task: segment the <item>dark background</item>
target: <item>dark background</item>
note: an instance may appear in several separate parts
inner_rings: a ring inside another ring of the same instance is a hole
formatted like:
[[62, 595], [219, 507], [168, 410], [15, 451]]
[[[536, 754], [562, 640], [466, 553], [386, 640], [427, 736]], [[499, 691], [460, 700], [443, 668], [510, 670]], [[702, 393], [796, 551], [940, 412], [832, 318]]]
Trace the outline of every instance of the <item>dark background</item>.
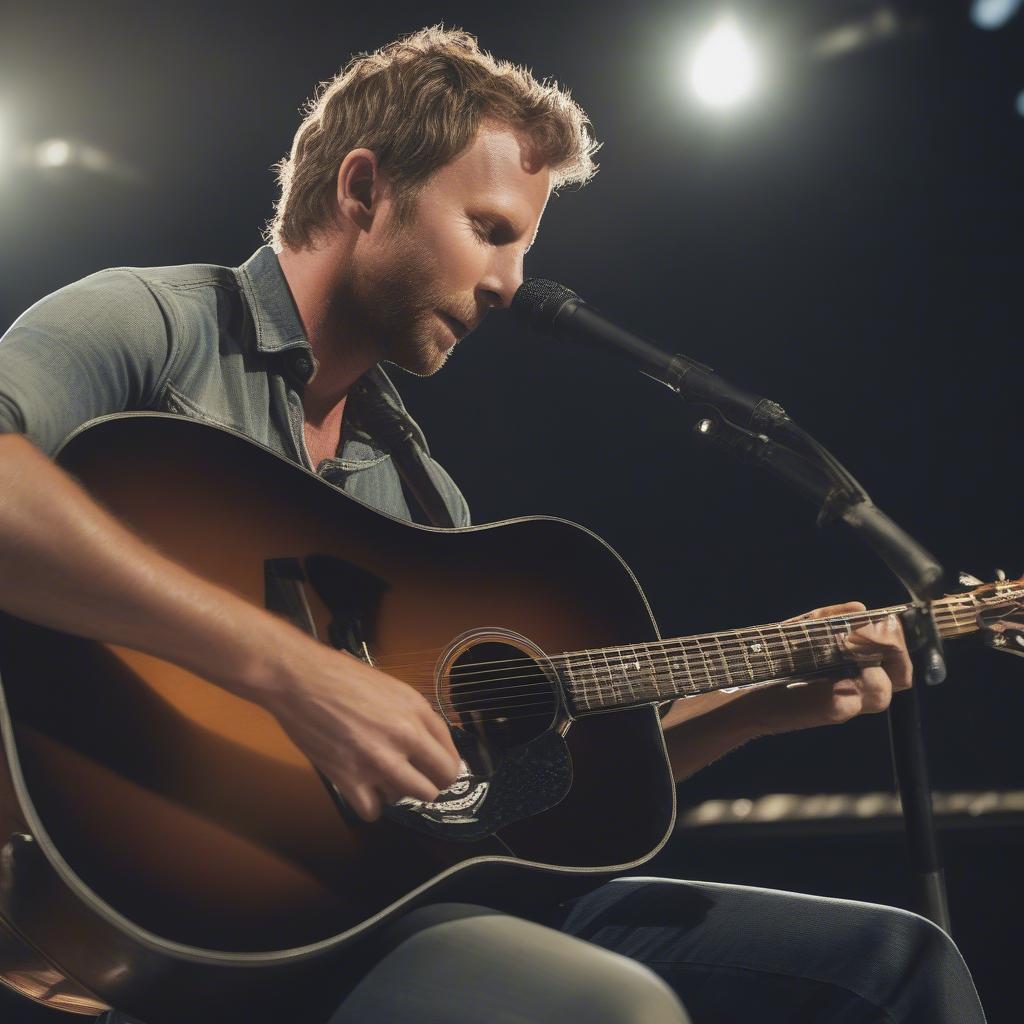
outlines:
[[[810, 57], [813, 39], [878, 9], [876, 2], [790, 0], [732, 5], [773, 63], [763, 95], [725, 117], [695, 106], [682, 82], [682, 57], [720, 5], [695, 2], [557, 5], [532, 1], [484, 8], [478, 4], [37, 4], [0, 12], [0, 137], [8, 147], [61, 136], [96, 146], [137, 169], [131, 181], [69, 168], [44, 174], [0, 161], [0, 328], [43, 294], [104, 266], [240, 262], [257, 247], [276, 192], [270, 166], [289, 146], [303, 101], [350, 56], [433, 22], [476, 32], [483, 47], [569, 85], [605, 143], [593, 183], [552, 200], [526, 273], [563, 281], [619, 322], [777, 401], [845, 460], [881, 506], [955, 570], [1024, 572], [1024, 544], [1020, 537], [1020, 412], [1024, 121], [1015, 104], [1024, 84], [1024, 13], [997, 32], [972, 26], [965, 1], [888, 5], [912, 30], [825, 62]], [[665, 634], [686, 634], [778, 619], [818, 605], [856, 598], [875, 605], [900, 600], [900, 589], [848, 533], [815, 527], [815, 511], [770, 480], [705, 450], [689, 429], [696, 415], [658, 385], [598, 359], [531, 339], [497, 314], [430, 381], [397, 380], [437, 454], [464, 488], [477, 522], [543, 512], [579, 521], [605, 537], [638, 573]], [[846, 837], [681, 834], [658, 864], [664, 873], [766, 884], [914, 906], [900, 836], [880, 829]], [[1024, 663], [961, 643], [950, 648], [950, 682], [924, 694], [934, 786], [943, 791], [1024, 789], [1020, 739]], [[994, 1022], [1019, 1020], [1010, 961], [1022, 952], [1019, 823], [945, 830], [956, 934]], [[884, 718], [880, 715], [835, 728], [758, 741], [706, 770], [680, 790], [683, 807], [708, 798], [892, 789]]]

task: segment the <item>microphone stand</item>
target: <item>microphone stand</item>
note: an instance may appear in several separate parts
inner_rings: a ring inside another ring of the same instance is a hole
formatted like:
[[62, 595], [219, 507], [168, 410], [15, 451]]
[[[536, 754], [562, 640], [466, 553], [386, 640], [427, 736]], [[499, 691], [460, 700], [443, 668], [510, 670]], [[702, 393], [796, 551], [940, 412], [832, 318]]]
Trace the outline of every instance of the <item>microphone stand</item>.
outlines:
[[[716, 410], [696, 424], [698, 433], [741, 460], [760, 465], [819, 506], [819, 525], [840, 519], [856, 532], [904, 584], [913, 601], [901, 618], [916, 677], [931, 686], [943, 682], [946, 672], [940, 637], [930, 603], [941, 594], [942, 568], [925, 549], [876, 507], [858, 482], [826, 448], [795, 424], [778, 403], [744, 392], [714, 372], [711, 368], [681, 354], [670, 354], [612, 323], [570, 289], [550, 280], [530, 279], [519, 288], [511, 306], [536, 331], [612, 352], [688, 400]], [[917, 689], [913, 687], [894, 696], [888, 715], [893, 762], [907, 830], [912, 868], [917, 876], [923, 913], [949, 933], [950, 925], [946, 893], [934, 825]]]
[[[784, 434], [795, 448], [772, 441], [767, 435], [739, 426], [716, 411], [700, 419], [694, 427], [698, 435], [741, 461], [760, 466], [819, 506], [819, 525], [838, 520], [851, 527], [901, 581], [913, 600], [901, 617], [915, 678], [936, 686], [947, 678], [940, 634], [932, 612], [932, 600], [941, 596], [942, 568], [924, 548], [875, 505], [860, 486], [831, 453], [793, 423], [776, 404], [768, 402], [769, 414], [760, 416], [759, 427]], [[911, 865], [917, 884], [918, 904], [923, 914], [948, 933], [952, 933], [945, 882], [934, 823], [918, 690], [914, 687], [894, 695], [887, 715], [894, 771], [902, 806]], [[647, 374], [688, 397], [663, 375]], [[709, 369], [680, 357], [673, 357], [710, 374]], [[745, 395], [722, 383], [732, 397]], [[767, 400], [750, 398], [762, 409]]]

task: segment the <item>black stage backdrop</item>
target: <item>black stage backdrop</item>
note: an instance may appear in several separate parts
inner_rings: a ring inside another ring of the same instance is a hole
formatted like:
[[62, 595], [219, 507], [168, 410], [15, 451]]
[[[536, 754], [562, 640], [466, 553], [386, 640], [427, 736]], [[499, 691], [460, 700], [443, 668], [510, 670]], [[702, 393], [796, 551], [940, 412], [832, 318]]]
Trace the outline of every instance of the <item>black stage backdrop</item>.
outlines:
[[[886, 34], [876, 3], [796, 0], [732, 6], [772, 57], [764, 95], [725, 118], [699, 109], [685, 94], [681, 57], [718, 6], [703, 3], [553, 4], [511, 4], [17, 4], [0, 14], [0, 154], [52, 138], [79, 140], [112, 155], [126, 170], [120, 177], [71, 168], [33, 171], [0, 161], [0, 327], [46, 292], [104, 266], [208, 262], [238, 264], [257, 247], [275, 194], [270, 166], [289, 146], [302, 102], [351, 55], [440, 20], [475, 32], [484, 47], [570, 85], [605, 144], [593, 184], [552, 199], [526, 273], [563, 281], [619, 322], [779, 402], [845, 460], [880, 504], [928, 546], [949, 570], [1024, 572], [1020, 469], [1024, 121], [1016, 99], [1024, 88], [1024, 14], [996, 32], [972, 25], [967, 2], [887, 5], [901, 32]], [[773, 620], [841, 599], [887, 604], [903, 595], [847, 533], [815, 529], [814, 511], [771, 481], [705, 450], [689, 429], [695, 417], [664, 388], [603, 361], [533, 340], [496, 314], [434, 380], [399, 379], [411, 409], [465, 492], [478, 522], [541, 512], [578, 520], [606, 538], [636, 570], [667, 635]], [[759, 837], [756, 831], [735, 838], [680, 834], [658, 870], [913, 905], [899, 835]], [[950, 651], [950, 682], [924, 695], [934, 785], [943, 791], [1024, 789], [1018, 734], [1024, 715], [1024, 663], [962, 645]], [[884, 715], [839, 727], [757, 742], [717, 763], [681, 789], [682, 804], [771, 793], [867, 792], [892, 789]], [[1017, 1020], [1012, 979], [998, 964], [1021, 952], [1020, 824], [947, 831], [954, 926], [995, 1024]], [[877, 42], [826, 60], [812, 57], [814, 39], [867, 17], [882, 27]]]

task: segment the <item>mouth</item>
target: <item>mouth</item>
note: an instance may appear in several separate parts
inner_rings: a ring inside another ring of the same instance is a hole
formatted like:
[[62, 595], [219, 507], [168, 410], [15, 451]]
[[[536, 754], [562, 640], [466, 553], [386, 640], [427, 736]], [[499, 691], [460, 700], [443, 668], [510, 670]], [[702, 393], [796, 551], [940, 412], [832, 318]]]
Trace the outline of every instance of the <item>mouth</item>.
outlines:
[[460, 321], [446, 313], [438, 311], [438, 314], [441, 319], [449, 328], [453, 334], [456, 340], [460, 340], [469, 333], [469, 328]]

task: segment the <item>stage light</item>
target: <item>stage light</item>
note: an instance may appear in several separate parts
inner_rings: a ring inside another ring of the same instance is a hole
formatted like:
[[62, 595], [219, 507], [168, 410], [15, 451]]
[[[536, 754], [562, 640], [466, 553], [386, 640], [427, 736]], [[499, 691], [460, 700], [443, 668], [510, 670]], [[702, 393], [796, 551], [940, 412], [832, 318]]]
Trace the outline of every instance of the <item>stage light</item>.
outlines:
[[38, 145], [36, 153], [36, 160], [39, 166], [45, 168], [58, 168], [68, 165], [72, 156], [72, 147], [68, 141], [60, 139], [52, 139]]
[[736, 20], [731, 16], [723, 16], [696, 48], [690, 70], [690, 83], [699, 99], [710, 106], [725, 108], [733, 106], [748, 98], [754, 90], [759, 76], [758, 62], [754, 52]]
[[991, 30], [1002, 28], [1019, 10], [1022, 0], [974, 0], [971, 10], [971, 18], [974, 24], [980, 28]]

